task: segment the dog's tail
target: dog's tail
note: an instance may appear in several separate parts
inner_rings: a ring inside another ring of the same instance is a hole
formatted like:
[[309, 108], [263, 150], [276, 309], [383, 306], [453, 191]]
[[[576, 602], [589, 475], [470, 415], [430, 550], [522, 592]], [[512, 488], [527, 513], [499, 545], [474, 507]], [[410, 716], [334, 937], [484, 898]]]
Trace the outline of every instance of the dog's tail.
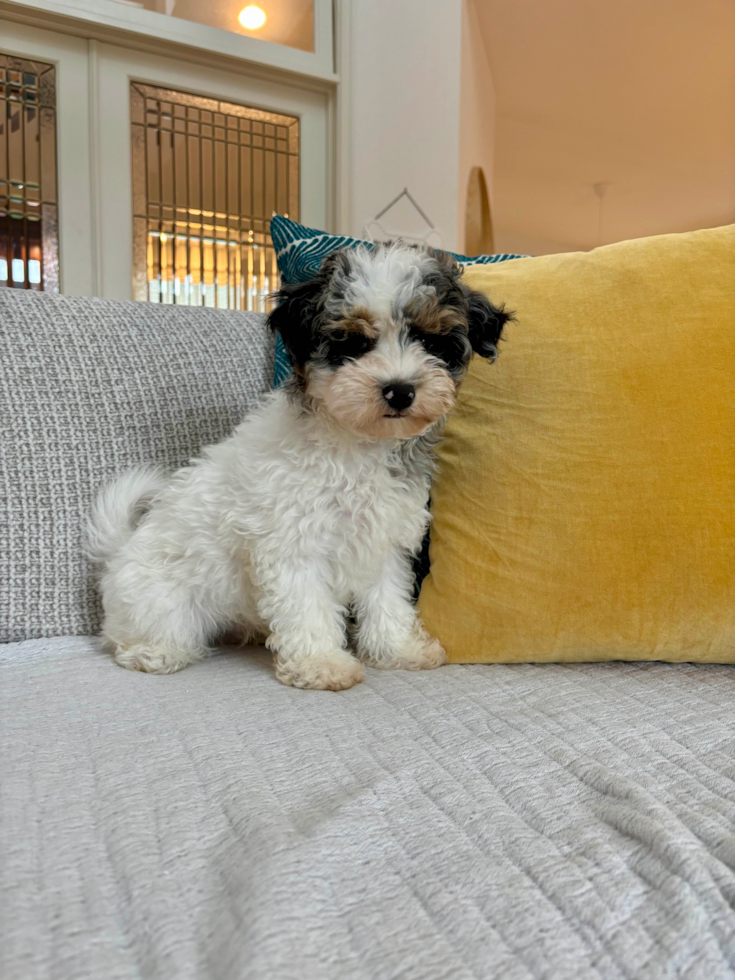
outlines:
[[154, 499], [169, 483], [165, 470], [155, 466], [141, 466], [126, 473], [102, 490], [94, 505], [88, 527], [87, 542], [87, 554], [94, 563], [103, 564], [110, 560], [124, 545], [132, 534], [140, 520], [150, 507]]

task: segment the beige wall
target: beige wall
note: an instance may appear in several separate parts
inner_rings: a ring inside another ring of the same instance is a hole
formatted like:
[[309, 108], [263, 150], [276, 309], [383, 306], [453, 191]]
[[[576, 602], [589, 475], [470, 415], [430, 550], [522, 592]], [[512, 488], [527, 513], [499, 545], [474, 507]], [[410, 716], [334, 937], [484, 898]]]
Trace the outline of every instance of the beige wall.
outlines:
[[[735, 221], [735, 2], [731, 0], [476, 0], [496, 89], [494, 211], [497, 250], [539, 253], [587, 248], [626, 238], [712, 226]], [[600, 236], [599, 201], [593, 190], [594, 183], [607, 183]]]
[[485, 41], [482, 33], [475, 0], [464, 0], [462, 5], [461, 46], [460, 103], [458, 201], [458, 227], [457, 238], [459, 251], [464, 251], [465, 231], [465, 204], [468, 181], [471, 169], [477, 165], [483, 169], [491, 202], [493, 195], [493, 167], [495, 108], [495, 91]]

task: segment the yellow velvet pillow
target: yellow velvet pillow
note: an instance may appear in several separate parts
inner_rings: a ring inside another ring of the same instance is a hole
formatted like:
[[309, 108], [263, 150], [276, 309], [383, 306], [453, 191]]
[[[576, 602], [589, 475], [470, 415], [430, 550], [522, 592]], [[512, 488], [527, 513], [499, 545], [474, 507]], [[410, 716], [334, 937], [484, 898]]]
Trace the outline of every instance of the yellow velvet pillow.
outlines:
[[427, 627], [444, 645], [452, 662], [582, 661], [607, 659], [735, 662], [735, 225], [722, 228], [624, 242], [592, 251], [539, 257], [467, 269], [464, 281], [516, 312], [495, 366], [475, 357], [439, 451], [440, 469], [432, 489], [431, 571], [423, 585], [418, 606]]

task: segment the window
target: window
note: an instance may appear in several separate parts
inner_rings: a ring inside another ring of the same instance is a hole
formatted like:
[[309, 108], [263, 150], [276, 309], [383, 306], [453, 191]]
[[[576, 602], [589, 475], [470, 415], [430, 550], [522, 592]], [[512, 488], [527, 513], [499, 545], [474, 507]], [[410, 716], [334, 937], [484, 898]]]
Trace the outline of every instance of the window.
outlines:
[[0, 286], [59, 292], [57, 209], [55, 67], [47, 64], [0, 54]]
[[230, 32], [280, 44], [310, 52], [314, 52], [314, 0], [235, 0], [131, 0], [117, 0], [128, 5], [142, 8], [170, 16], [226, 30]]
[[270, 217], [277, 212], [299, 219], [299, 120], [294, 117], [133, 82], [131, 86], [134, 241], [134, 293], [137, 300], [234, 309], [265, 310], [269, 294], [278, 286], [276, 261], [269, 232]]

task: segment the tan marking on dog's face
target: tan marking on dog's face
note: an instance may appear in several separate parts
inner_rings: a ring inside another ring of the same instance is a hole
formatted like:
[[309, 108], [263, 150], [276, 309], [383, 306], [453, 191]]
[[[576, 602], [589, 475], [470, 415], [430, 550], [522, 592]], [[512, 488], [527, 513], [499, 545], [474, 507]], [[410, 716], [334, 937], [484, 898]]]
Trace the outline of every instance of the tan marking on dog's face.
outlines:
[[456, 327], [467, 327], [466, 317], [460, 310], [450, 307], [440, 305], [436, 297], [425, 297], [406, 306], [405, 316], [416, 329], [424, 333], [446, 334]]
[[375, 315], [368, 309], [363, 307], [360, 307], [350, 310], [349, 314], [342, 319], [333, 322], [330, 326], [332, 331], [342, 330], [346, 332], [358, 332], [363, 334], [372, 340], [376, 339], [379, 333], [379, 329]]

